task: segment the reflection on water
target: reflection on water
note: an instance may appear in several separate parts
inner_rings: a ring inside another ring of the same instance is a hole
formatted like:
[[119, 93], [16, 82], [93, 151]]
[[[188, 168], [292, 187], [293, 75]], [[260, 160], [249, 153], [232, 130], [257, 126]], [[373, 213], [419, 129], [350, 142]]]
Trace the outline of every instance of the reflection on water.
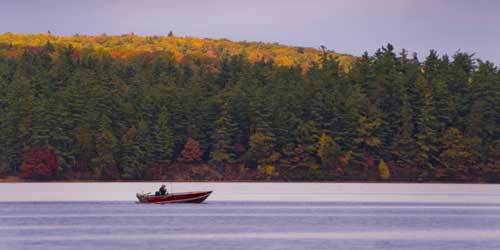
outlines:
[[141, 240], [146, 241], [179, 240], [225, 240], [229, 239], [250, 240], [256, 240], [260, 239], [271, 240], [413, 240], [470, 241], [499, 240], [500, 230], [494, 231], [456, 230], [443, 231], [439, 230], [430, 230], [428, 231], [384, 231], [362, 232], [335, 232], [293, 233], [289, 232], [285, 233], [223, 233], [213, 234], [209, 233], [205, 234], [136, 234], [132, 235], [126, 234], [98, 235], [60, 236], [41, 236], [36, 238], [16, 237], [3, 237], [2, 242], [13, 241], [35, 242], [46, 241], [71, 241], [94, 240], [111, 240], [134, 241]]
[[[34, 184], [0, 184], [0, 238], [0, 250], [38, 249], [42, 250], [99, 249], [141, 250], [146, 249], [292, 249], [352, 249], [357, 250], [380, 249], [398, 250], [403, 249], [417, 250], [428, 249], [472, 249], [481, 250], [500, 249], [500, 188], [496, 185], [433, 185], [395, 184], [285, 184], [217, 183], [174, 184], [175, 190], [180, 191], [213, 189], [216, 193], [203, 204], [136, 204], [132, 197], [136, 191], [149, 190], [157, 187], [158, 183], [55, 184], [38, 183]], [[65, 190], [71, 190], [70, 196]], [[112, 201], [102, 201], [108, 198]]]
[[[389, 184], [332, 183], [167, 183], [168, 192], [177, 192], [203, 190], [214, 190], [213, 194], [207, 199], [211, 201], [335, 201], [368, 202], [419, 202], [488, 203], [500, 203], [500, 185], [474, 184]], [[131, 201], [136, 199], [135, 194], [142, 191], [152, 191], [158, 189], [162, 183], [0, 183], [0, 201]]]
[[[456, 214], [436, 213], [414, 214], [402, 214], [380, 213], [345, 213], [332, 215], [328, 214], [295, 213], [249, 213], [237, 213], [230, 212], [226, 213], [176, 213], [175, 216], [180, 217], [227, 217], [231, 216], [240, 217], [324, 217], [332, 217], [330, 216], [338, 217], [372, 217], [372, 216], [393, 218], [398, 216], [409, 217], [446, 217], [469, 218], [500, 218], [500, 214], [496, 214], [492, 215], [488, 214]], [[7, 219], [41, 218], [51, 219], [52, 218], [88, 218], [111, 217], [137, 217], [137, 214], [65, 214], [63, 215], [0, 215], [0, 218]], [[166, 215], [158, 214], [152, 214], [148, 215], [140, 215], [143, 217], [163, 217]]]

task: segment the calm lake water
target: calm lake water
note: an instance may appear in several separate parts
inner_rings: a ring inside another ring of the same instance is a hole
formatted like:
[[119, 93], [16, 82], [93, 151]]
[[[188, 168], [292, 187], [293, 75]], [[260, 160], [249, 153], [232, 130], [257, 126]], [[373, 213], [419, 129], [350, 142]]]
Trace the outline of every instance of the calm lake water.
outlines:
[[176, 204], [156, 205], [135, 203], [135, 192], [156, 190], [161, 183], [29, 183], [0, 184], [0, 250], [41, 249], [45, 250], [74, 249], [113, 249], [128, 250], [151, 249], [345, 249], [415, 249], [500, 249], [500, 185], [406, 184], [246, 183], [175, 183], [166, 187], [175, 192], [199, 190], [214, 190], [213, 195], [203, 204]]

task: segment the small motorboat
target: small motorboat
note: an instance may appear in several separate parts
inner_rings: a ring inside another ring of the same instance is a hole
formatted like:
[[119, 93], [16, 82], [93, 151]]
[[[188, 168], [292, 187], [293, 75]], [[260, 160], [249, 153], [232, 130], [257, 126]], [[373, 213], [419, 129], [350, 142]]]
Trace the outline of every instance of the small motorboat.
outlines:
[[136, 196], [139, 200], [139, 203], [154, 203], [158, 204], [171, 203], [201, 203], [206, 200], [213, 191], [198, 191], [196, 192], [172, 193], [164, 195], [154, 195], [150, 193], [137, 193]]

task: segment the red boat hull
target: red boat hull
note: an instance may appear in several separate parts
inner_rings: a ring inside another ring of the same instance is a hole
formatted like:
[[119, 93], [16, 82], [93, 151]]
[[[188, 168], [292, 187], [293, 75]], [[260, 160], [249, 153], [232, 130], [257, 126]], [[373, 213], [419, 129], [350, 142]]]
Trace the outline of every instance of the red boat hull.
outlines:
[[169, 203], [201, 203], [206, 200], [213, 191], [204, 191], [200, 192], [175, 193], [162, 196], [148, 195], [141, 194], [137, 194], [137, 198], [138, 198], [140, 203], [154, 203], [158, 204]]

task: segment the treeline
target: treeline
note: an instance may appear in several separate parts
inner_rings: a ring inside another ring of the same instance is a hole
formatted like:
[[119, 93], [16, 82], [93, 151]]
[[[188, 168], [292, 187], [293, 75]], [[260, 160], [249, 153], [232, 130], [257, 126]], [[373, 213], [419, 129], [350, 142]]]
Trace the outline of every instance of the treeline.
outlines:
[[[250, 42], [233, 42], [226, 39], [213, 39], [190, 37], [177, 37], [171, 32], [166, 36], [138, 36], [132, 33], [118, 36], [110, 36], [105, 34], [93, 36], [81, 35], [76, 34], [72, 36], [57, 36], [50, 34], [20, 34], [8, 33], [0, 34], [0, 56], [20, 57], [26, 48], [36, 49], [45, 45], [48, 41], [56, 46], [65, 46], [70, 45], [78, 51], [94, 57], [108, 56], [126, 61], [135, 57], [155, 57], [157, 53], [168, 51], [177, 61], [181, 62], [186, 58], [196, 57], [201, 63], [219, 63], [222, 56], [241, 54], [245, 54], [246, 59], [252, 63], [272, 60], [275, 65], [284, 66], [299, 66], [303, 69], [307, 69], [311, 63], [317, 62], [321, 58], [316, 49], [310, 48], [287, 46], [274, 43]], [[342, 67], [349, 65], [354, 60], [354, 56], [329, 52], [335, 56]]]
[[[153, 54], [138, 54], [125, 59], [107, 54], [96, 54], [92, 48], [77, 49], [67, 44], [45, 42], [42, 46], [24, 48], [22, 54], [15, 56], [0, 52], [0, 172], [6, 175], [18, 175], [27, 178], [52, 180], [78, 172], [80, 177], [108, 180], [126, 179], [131, 180], [156, 179], [174, 171], [189, 171], [202, 165], [211, 170], [197, 179], [211, 179], [215, 172], [222, 180], [255, 179], [318, 181], [332, 180], [453, 181], [500, 182], [500, 73], [492, 63], [475, 59], [471, 54], [458, 52], [450, 58], [431, 51], [423, 62], [403, 51], [397, 53], [390, 43], [372, 55], [365, 54], [347, 67], [339, 67], [338, 56], [326, 50], [316, 50], [318, 59], [307, 64], [279, 65], [270, 58], [256, 62], [248, 59], [248, 53], [219, 54], [216, 60], [208, 62], [195, 55], [185, 56], [181, 60], [170, 51], [157, 51]], [[5, 51], [13, 48], [9, 45], [0, 48]]]

